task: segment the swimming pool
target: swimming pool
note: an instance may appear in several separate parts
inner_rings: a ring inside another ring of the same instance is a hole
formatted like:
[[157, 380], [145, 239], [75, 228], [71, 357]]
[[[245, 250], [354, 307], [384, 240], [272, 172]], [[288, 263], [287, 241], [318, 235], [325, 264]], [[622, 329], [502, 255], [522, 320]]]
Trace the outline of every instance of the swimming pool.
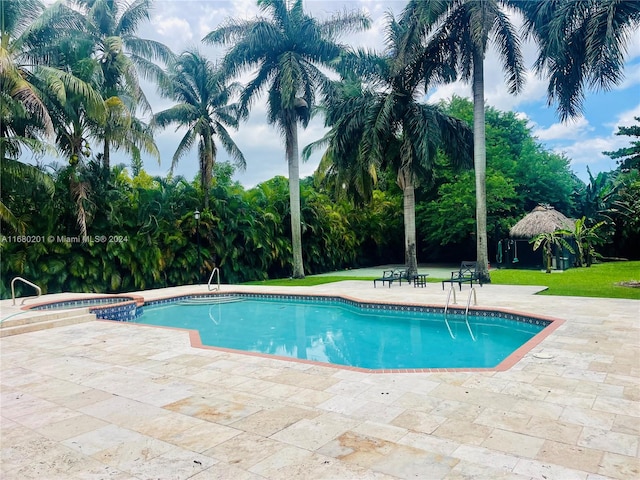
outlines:
[[222, 302], [212, 299], [210, 304], [192, 304], [182, 301], [145, 305], [144, 313], [133, 322], [151, 325], [197, 330], [203, 345], [316, 362], [375, 370], [395, 370], [461, 368], [495, 368], [515, 351], [531, 340], [552, 322], [548, 320], [491, 311], [475, 311], [467, 317], [459, 311], [454, 310], [444, 318], [441, 308], [399, 305], [363, 304], [335, 297], [257, 296], [237, 296], [234, 301]]

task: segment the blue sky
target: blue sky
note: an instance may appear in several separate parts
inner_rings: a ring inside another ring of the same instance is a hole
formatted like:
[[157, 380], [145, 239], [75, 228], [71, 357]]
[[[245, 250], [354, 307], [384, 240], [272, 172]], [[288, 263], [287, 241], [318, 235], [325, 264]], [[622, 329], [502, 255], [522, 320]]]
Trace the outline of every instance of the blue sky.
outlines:
[[[571, 168], [582, 180], [588, 180], [587, 165], [594, 174], [616, 168], [615, 162], [600, 152], [614, 150], [629, 145], [630, 138], [614, 135], [619, 125], [632, 125], [635, 117], [640, 116], [640, 32], [635, 31], [629, 41], [624, 83], [608, 92], [588, 92], [583, 116], [566, 123], [560, 123], [554, 107], [546, 104], [546, 82], [529, 72], [527, 76], [528, 80], [523, 92], [518, 97], [508, 94], [494, 51], [490, 51], [485, 61], [485, 95], [487, 104], [502, 110], [512, 110], [528, 120], [533, 133], [543, 145], [559, 153], [564, 153], [571, 161]], [[223, 55], [223, 49], [201, 45], [200, 39], [229, 17], [252, 18], [259, 13], [255, 0], [156, 0], [151, 15], [153, 20], [138, 31], [140, 37], [161, 41], [177, 53], [187, 48], [197, 47], [214, 61]], [[231, 131], [232, 136], [244, 154], [247, 161], [247, 171], [236, 173], [234, 178], [249, 188], [276, 175], [288, 175], [283, 144], [278, 133], [265, 121], [265, 107], [261, 101], [254, 105], [250, 118], [236, 131]], [[358, 9], [366, 12], [374, 19], [371, 30], [341, 38], [342, 42], [353, 46], [381, 50], [384, 36], [384, 14], [390, 11], [398, 15], [405, 5], [405, 1], [353, 0], [305, 0], [305, 9], [321, 19], [337, 11]], [[183, 134], [170, 128], [157, 134], [157, 143], [162, 155], [161, 165], [152, 159], [145, 159], [145, 168], [151, 175], [164, 175], [168, 172], [175, 147]], [[428, 102], [449, 98], [454, 94], [470, 98], [472, 90], [468, 84], [458, 82], [440, 87], [429, 93]], [[324, 135], [322, 119], [315, 119], [299, 136], [300, 148]], [[175, 171], [191, 180], [197, 171], [196, 148], [193, 152], [181, 159]], [[168, 107], [172, 104], [158, 97], [152, 85], [143, 84], [155, 112]], [[301, 176], [310, 175], [318, 165], [318, 154], [301, 165]], [[527, 68], [533, 64], [536, 52], [535, 45], [526, 42], [523, 47]], [[217, 161], [228, 160], [224, 150], [220, 148]], [[124, 159], [116, 154], [115, 160]], [[514, 24], [520, 20], [514, 17]]]

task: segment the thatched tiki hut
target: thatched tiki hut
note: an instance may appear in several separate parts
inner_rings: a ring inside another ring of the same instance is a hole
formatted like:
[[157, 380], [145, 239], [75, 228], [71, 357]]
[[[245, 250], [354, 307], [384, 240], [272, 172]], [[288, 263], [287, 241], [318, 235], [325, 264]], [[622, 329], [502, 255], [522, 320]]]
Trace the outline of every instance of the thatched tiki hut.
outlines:
[[[545, 268], [544, 253], [542, 248], [534, 251], [530, 240], [542, 233], [550, 233], [560, 230], [574, 231], [575, 221], [567, 217], [549, 205], [538, 205], [510, 229], [509, 238], [501, 240], [498, 245], [497, 258], [499, 265], [508, 268]], [[571, 267], [574, 263], [574, 255], [564, 248], [553, 246], [554, 254], [552, 260], [552, 269], [563, 270]], [[573, 244], [572, 240], [567, 238], [568, 243]]]

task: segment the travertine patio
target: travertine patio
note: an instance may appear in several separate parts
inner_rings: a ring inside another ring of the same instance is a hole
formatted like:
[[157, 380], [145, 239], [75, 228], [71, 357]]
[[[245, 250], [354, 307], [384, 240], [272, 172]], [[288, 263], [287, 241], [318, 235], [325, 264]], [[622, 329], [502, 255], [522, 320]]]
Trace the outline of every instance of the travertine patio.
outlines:
[[[565, 323], [508, 371], [377, 374], [192, 347], [187, 332], [106, 321], [95, 321], [1, 338], [1, 478], [6, 479], [296, 479], [560, 479], [639, 478], [640, 470], [640, 301], [536, 296], [537, 288], [488, 285], [478, 289], [478, 305], [499, 307], [565, 319]], [[349, 281], [311, 288], [223, 287], [223, 290], [340, 294], [363, 300], [442, 304], [447, 296], [436, 283], [422, 289], [404, 285], [374, 289], [371, 282]], [[149, 299], [189, 292], [207, 292], [206, 286], [197, 286], [138, 293]], [[2, 301], [3, 316], [9, 309], [10, 301]]]

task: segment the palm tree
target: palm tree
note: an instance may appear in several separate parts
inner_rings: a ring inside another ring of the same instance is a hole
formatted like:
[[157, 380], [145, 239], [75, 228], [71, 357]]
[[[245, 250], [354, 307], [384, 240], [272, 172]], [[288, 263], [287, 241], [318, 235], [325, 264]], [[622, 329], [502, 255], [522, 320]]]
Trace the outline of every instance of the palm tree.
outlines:
[[105, 166], [110, 167], [111, 148], [121, 148], [134, 155], [134, 163], [140, 161], [140, 148], [160, 159], [150, 129], [134, 116], [139, 106], [144, 114], [150, 112], [151, 108], [139, 84], [138, 71], [146, 78], [157, 79], [161, 74], [161, 70], [154, 61], [168, 62], [172, 58], [172, 54], [166, 46], [158, 42], [137, 37], [135, 33], [143, 21], [148, 21], [153, 0], [136, 0], [131, 3], [121, 0], [73, 0], [80, 7], [86, 18], [87, 25], [84, 33], [93, 45], [93, 57], [99, 62], [102, 73], [101, 92], [105, 101], [106, 115], [102, 124], [94, 126], [94, 135], [102, 141], [103, 145], [102, 159]]
[[404, 18], [414, 25], [413, 32], [431, 34], [446, 38], [450, 41], [441, 43], [454, 56], [463, 79], [471, 81], [474, 105], [474, 162], [476, 182], [476, 202], [477, 256], [478, 273], [484, 282], [489, 282], [487, 237], [486, 188], [485, 104], [484, 97], [484, 59], [491, 40], [495, 43], [504, 69], [507, 73], [507, 83], [511, 93], [517, 93], [521, 90], [524, 80], [524, 69], [519, 39], [504, 9], [508, 6], [505, 0], [464, 0], [436, 1], [410, 0], [404, 12]]
[[226, 85], [222, 76], [215, 66], [197, 51], [185, 51], [173, 62], [169, 64], [166, 76], [159, 84], [160, 94], [179, 103], [154, 115], [153, 122], [163, 128], [173, 123], [187, 129], [173, 156], [171, 170], [176, 166], [180, 158], [186, 154], [198, 139], [199, 168], [205, 209], [209, 207], [209, 192], [212, 180], [212, 169], [215, 161], [217, 150], [213, 137], [217, 137], [224, 148], [236, 161], [237, 166], [245, 169], [246, 163], [243, 155], [227, 131], [226, 126], [237, 127], [237, 105], [228, 103], [239, 86], [236, 84]]
[[411, 37], [406, 23], [397, 21], [389, 14], [386, 36], [386, 49], [380, 56], [362, 51], [343, 57], [342, 69], [360, 75], [373, 89], [366, 89], [353, 80], [339, 83], [333, 96], [327, 99], [327, 125], [333, 127], [323, 141], [329, 146], [322, 161], [331, 161], [339, 181], [358, 199], [370, 200], [378, 170], [391, 167], [403, 192], [403, 201], [405, 236], [405, 260], [410, 276], [417, 273], [415, 209], [415, 186], [420, 180], [429, 181], [432, 177], [437, 150], [441, 148], [456, 166], [471, 165], [471, 131], [464, 122], [444, 114], [439, 107], [425, 104], [420, 101], [432, 82], [450, 80], [456, 75], [437, 39], [425, 49], [420, 42]]
[[71, 29], [79, 27], [81, 23], [77, 15], [62, 4], [56, 4], [46, 9], [43, 3], [38, 0], [25, 0], [20, 2], [0, 1], [0, 152], [2, 159], [7, 155], [17, 158], [23, 145], [29, 148], [41, 149], [43, 137], [53, 134], [53, 124], [49, 110], [45, 103], [47, 95], [63, 103], [67, 95], [83, 94], [91, 104], [101, 103], [101, 99], [89, 86], [65, 70], [49, 64], [54, 40]]
[[549, 80], [548, 99], [550, 105], [557, 101], [558, 114], [562, 121], [581, 115], [585, 90], [590, 87], [608, 91], [623, 80], [624, 60], [628, 43], [640, 24], [640, 3], [636, 1], [596, 0], [567, 1], [563, 0], [531, 1], [509, 0], [509, 4], [521, 11], [525, 18], [525, 30], [538, 44], [540, 51], [534, 68]]
[[288, 164], [293, 258], [293, 278], [304, 278], [301, 233], [298, 138], [297, 133], [298, 124], [307, 127], [310, 117], [310, 109], [315, 103], [316, 91], [328, 82], [320, 67], [329, 68], [343, 49], [336, 41], [338, 34], [369, 28], [369, 18], [359, 13], [337, 15], [325, 21], [319, 21], [304, 12], [302, 0], [258, 0], [258, 5], [270, 18], [259, 17], [252, 20], [229, 20], [227, 24], [211, 32], [204, 39], [205, 43], [232, 44], [223, 61], [223, 69], [233, 77], [257, 66], [257, 72], [241, 93], [241, 107], [244, 115], [248, 115], [248, 106], [263, 90], [268, 89], [268, 122], [276, 126], [283, 135], [285, 142], [285, 153]]
[[[3, 164], [2, 173], [12, 180], [34, 180], [44, 185], [48, 190], [52, 190], [51, 182], [39, 171], [16, 162], [24, 146], [38, 153], [46, 150], [45, 140], [61, 125], [59, 113], [65, 109], [89, 111], [99, 117], [104, 108], [101, 96], [90, 85], [67, 68], [52, 61], [53, 57], [60, 58], [57, 54], [58, 39], [81, 26], [81, 19], [74, 11], [59, 3], [46, 9], [39, 0], [27, 0], [18, 2], [0, 1], [0, 160]], [[13, 215], [6, 206], [1, 204], [2, 218], [19, 230], [23, 230], [24, 226]]]

